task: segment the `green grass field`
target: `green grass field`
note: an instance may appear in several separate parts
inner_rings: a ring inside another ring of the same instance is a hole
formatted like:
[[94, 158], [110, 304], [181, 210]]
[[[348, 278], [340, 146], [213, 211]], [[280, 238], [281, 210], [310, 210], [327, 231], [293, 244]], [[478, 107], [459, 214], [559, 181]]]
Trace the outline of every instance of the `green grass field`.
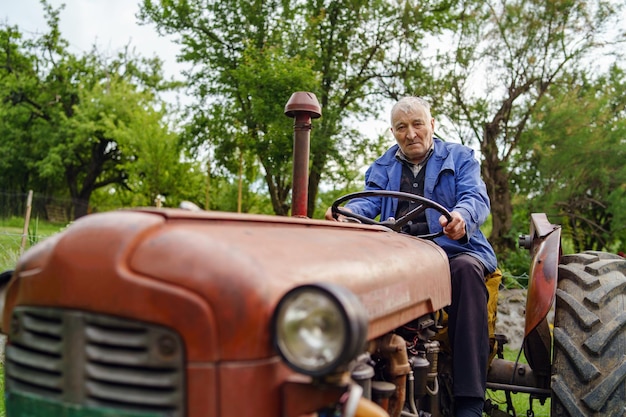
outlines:
[[68, 225], [55, 223], [42, 222], [37, 219], [32, 219], [29, 223], [28, 232], [24, 235], [24, 224], [25, 220], [23, 218], [13, 217], [15, 218], [0, 219], [0, 271], [13, 269], [21, 253], [40, 241], [59, 232]]

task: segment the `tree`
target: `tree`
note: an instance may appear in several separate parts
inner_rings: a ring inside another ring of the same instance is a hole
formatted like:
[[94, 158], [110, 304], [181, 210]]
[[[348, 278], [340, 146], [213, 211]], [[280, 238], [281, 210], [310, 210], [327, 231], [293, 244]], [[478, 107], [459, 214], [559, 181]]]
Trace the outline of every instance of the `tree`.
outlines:
[[[2, 190], [12, 195], [25, 195], [34, 179], [32, 170], [34, 161], [32, 155], [39, 150], [34, 145], [33, 136], [40, 120], [51, 117], [47, 114], [49, 103], [54, 102], [54, 97], [44, 95], [40, 88], [39, 80], [37, 75], [36, 56], [32, 51], [38, 47], [35, 41], [22, 39], [22, 35], [17, 28], [11, 27], [0, 28], [0, 115], [2, 122], [0, 126], [0, 149], [4, 157], [0, 160], [0, 182]], [[10, 203], [13, 208], [10, 214], [21, 215], [23, 211], [16, 212], [14, 207], [20, 207], [19, 202], [14, 201]]]
[[[150, 106], [151, 100], [149, 95], [143, 100], [141, 94], [125, 83], [117, 82], [107, 87], [107, 91], [101, 91], [99, 87], [84, 94], [73, 118], [67, 120], [67, 131], [65, 135], [67, 139], [75, 138], [78, 143], [70, 146], [68, 140], [60, 146], [71, 148], [74, 153], [85, 138], [101, 135], [110, 138], [110, 152], [117, 152], [115, 165], [107, 168], [110, 172], [117, 172], [123, 177], [123, 181], [112, 180], [105, 183], [106, 179], [115, 177], [100, 176], [99, 182], [92, 187], [94, 192], [101, 188], [97, 201], [102, 207], [137, 206], [154, 206], [158, 197], [164, 200], [163, 205], [177, 205], [183, 200], [197, 200], [198, 192], [192, 191], [203, 188], [204, 177], [200, 165], [191, 161], [184, 161], [184, 150], [181, 145], [179, 136], [167, 125], [166, 108], [156, 109]], [[89, 168], [80, 166], [79, 161], [68, 162], [65, 169], [71, 164], [75, 164], [74, 172], [83, 173], [89, 172]], [[126, 105], [119, 105], [123, 100]]]
[[[479, 143], [482, 159], [482, 172], [492, 203], [492, 229], [490, 240], [499, 254], [513, 247], [514, 241], [511, 235], [512, 198], [509, 184], [512, 170], [511, 160], [529, 123], [537, 113], [538, 103], [567, 70], [585, 68], [584, 64], [597, 55], [603, 45], [602, 37], [615, 14], [616, 5], [605, 1], [518, 0], [476, 2], [468, 5], [464, 11], [461, 29], [452, 36], [454, 48], [451, 53], [439, 55], [441, 67], [439, 89], [433, 93], [440, 103], [439, 110], [453, 120], [459, 136], [468, 143]], [[594, 70], [588, 66], [585, 71]]]
[[[82, 56], [76, 56], [67, 52], [67, 43], [61, 36], [58, 28], [59, 12], [44, 2], [50, 32], [34, 40], [22, 41], [17, 28], [7, 28], [1, 32], [0, 57], [3, 63], [0, 73], [1, 114], [7, 116], [1, 146], [7, 150], [12, 149], [16, 158], [1, 168], [9, 176], [19, 172], [21, 186], [41, 190], [48, 195], [63, 193], [72, 199], [74, 218], [87, 214], [89, 200], [94, 190], [114, 184], [128, 187], [128, 166], [139, 157], [125, 131], [141, 132], [144, 123], [159, 123], [154, 117], [153, 106], [160, 106], [155, 93], [174, 86], [163, 80], [160, 61], [156, 59], [144, 59], [133, 56], [128, 49], [119, 53], [117, 57], [110, 59], [100, 57], [95, 50]], [[159, 135], [155, 140], [168, 135]]]
[[576, 251], [591, 250], [617, 250], [614, 246], [626, 243], [626, 168], [624, 164], [626, 155], [626, 72], [614, 65], [606, 74], [592, 81], [583, 76], [570, 79], [567, 83], [558, 84], [538, 104], [539, 115], [520, 139], [520, 153], [515, 157], [519, 171], [513, 174], [513, 183], [519, 190], [520, 194], [530, 196], [533, 210], [545, 211], [563, 219], [565, 229], [571, 237]]
[[179, 59], [192, 63], [196, 70], [187, 74], [198, 101], [192, 110], [195, 114], [190, 131], [197, 147], [207, 142], [216, 149], [217, 163], [236, 173], [237, 160], [250, 164], [259, 161], [275, 213], [285, 216], [289, 208], [288, 198], [291, 189], [290, 164], [292, 127], [283, 114], [284, 106], [293, 92], [301, 90], [315, 92], [324, 113], [312, 132], [308, 216], [313, 213], [320, 182], [333, 168], [354, 165], [370, 148], [362, 133], [348, 127], [350, 117], [378, 114], [380, 97], [396, 93], [404, 75], [408, 73], [426, 75], [420, 61], [421, 41], [425, 33], [439, 30], [450, 22], [449, 1], [440, 1], [414, 6], [408, 1], [395, 4], [383, 0], [297, 1], [285, 2], [213, 1], [191, 0], [165, 1], [143, 0], [139, 19], [144, 23], [155, 24], [159, 31], [177, 36], [184, 49]]

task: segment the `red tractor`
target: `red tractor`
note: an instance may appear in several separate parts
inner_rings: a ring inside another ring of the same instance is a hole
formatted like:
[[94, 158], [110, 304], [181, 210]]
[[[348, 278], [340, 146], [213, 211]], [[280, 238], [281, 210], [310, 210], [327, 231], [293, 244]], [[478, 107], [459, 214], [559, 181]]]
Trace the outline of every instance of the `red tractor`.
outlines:
[[[5, 403], [8, 417], [150, 417], [174, 417], [423, 416], [454, 416], [449, 353], [445, 344], [445, 318], [441, 311], [450, 303], [450, 272], [446, 254], [431, 240], [397, 233], [392, 224], [337, 223], [306, 218], [299, 210], [307, 190], [294, 189], [294, 217], [285, 217], [169, 209], [127, 209], [87, 216], [27, 251], [7, 277], [1, 323], [7, 338], [5, 353]], [[560, 227], [550, 224], [545, 215], [537, 214], [531, 217], [530, 234], [521, 241], [532, 253], [526, 315], [524, 350], [529, 365], [505, 361], [501, 356], [505, 338], [493, 334], [494, 350], [488, 376], [488, 389], [528, 393], [537, 400], [551, 399], [553, 416], [624, 416], [626, 400], [626, 261], [616, 255], [594, 252], [560, 256]], [[285, 112], [296, 119], [294, 185], [300, 187], [307, 160], [297, 149], [308, 151], [310, 120], [321, 113], [311, 93], [295, 93]], [[513, 415], [492, 405], [484, 411], [493, 416]], [[554, 328], [546, 318], [556, 299]], [[339, 211], [342, 203], [358, 194], [339, 199], [334, 206]], [[422, 210], [441, 209], [426, 200]]]

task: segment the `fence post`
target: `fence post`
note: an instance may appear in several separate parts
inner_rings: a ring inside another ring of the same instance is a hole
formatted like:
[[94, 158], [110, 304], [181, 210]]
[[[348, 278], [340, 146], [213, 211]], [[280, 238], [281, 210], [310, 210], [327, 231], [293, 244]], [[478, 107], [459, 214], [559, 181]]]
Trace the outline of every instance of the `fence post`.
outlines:
[[32, 203], [33, 191], [29, 190], [27, 198], [26, 211], [25, 215], [25, 219], [22, 237], [20, 249], [20, 256], [24, 251], [28, 234], [29, 223], [31, 214]]

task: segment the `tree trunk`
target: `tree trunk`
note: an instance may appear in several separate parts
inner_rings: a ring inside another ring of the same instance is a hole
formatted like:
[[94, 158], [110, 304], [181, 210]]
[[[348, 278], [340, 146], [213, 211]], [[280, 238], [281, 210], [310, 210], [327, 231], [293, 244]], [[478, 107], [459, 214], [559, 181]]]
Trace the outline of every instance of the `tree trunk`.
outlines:
[[498, 153], [498, 149], [493, 131], [489, 125], [485, 129], [485, 134], [484, 139], [481, 144], [481, 151], [483, 156], [482, 169], [483, 179], [486, 185], [491, 204], [492, 224], [492, 229], [489, 238], [490, 242], [494, 248], [496, 254], [503, 253], [508, 250], [515, 248], [515, 243], [509, 235], [512, 225], [512, 210], [511, 195], [509, 185], [509, 175], [504, 162], [500, 160]]
[[[330, 139], [336, 130], [331, 121], [337, 119], [330, 114], [328, 114], [326, 119], [315, 132], [311, 139], [311, 150], [309, 176], [308, 182], [307, 211], [307, 216], [312, 218], [316, 209], [317, 197], [319, 191], [319, 187], [325, 167], [328, 161], [328, 157], [332, 148], [332, 143]], [[327, 100], [322, 96], [322, 105], [326, 106]], [[326, 209], [326, 207], [322, 207], [322, 214]]]
[[[321, 180], [321, 173], [322, 167], [319, 166], [319, 164], [325, 164], [325, 158], [318, 158], [313, 158], [309, 175], [308, 187], [307, 216], [312, 219], [316, 206], [316, 201], [317, 195], [319, 188], [319, 184]], [[320, 160], [324, 159], [324, 163]]]
[[89, 210], [88, 209], [89, 204], [88, 203], [89, 199], [85, 199], [77, 197], [72, 199], [74, 208], [74, 220], [75, 220], [88, 214]]

